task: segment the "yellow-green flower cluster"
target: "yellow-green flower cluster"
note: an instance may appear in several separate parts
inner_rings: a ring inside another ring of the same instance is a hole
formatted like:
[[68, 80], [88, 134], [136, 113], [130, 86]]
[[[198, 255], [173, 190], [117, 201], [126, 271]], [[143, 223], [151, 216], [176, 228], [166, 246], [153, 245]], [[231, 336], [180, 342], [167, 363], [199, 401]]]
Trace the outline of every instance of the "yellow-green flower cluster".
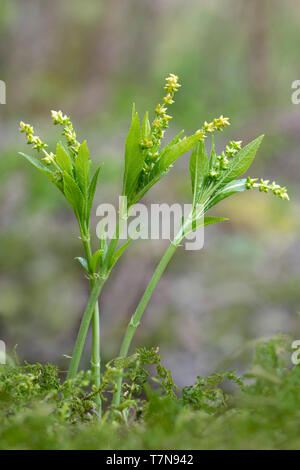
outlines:
[[21, 133], [25, 133], [28, 145], [33, 145], [33, 148], [37, 150], [39, 152], [45, 148], [49, 147], [46, 143], [41, 140], [39, 136], [35, 136], [33, 127], [29, 124], [27, 124], [22, 121], [20, 123], [20, 131]]
[[178, 78], [175, 74], [170, 74], [166, 79], [166, 84], [164, 90], [168, 93], [162, 98], [163, 104], [156, 105], [155, 112], [156, 116], [152, 123], [150, 134], [150, 137], [147, 139], [143, 139], [140, 146], [144, 149], [150, 150], [147, 156], [149, 156], [151, 161], [156, 158], [158, 149], [161, 141], [164, 136], [165, 131], [168, 127], [168, 121], [173, 118], [165, 112], [167, 112], [167, 105], [170, 105], [174, 103], [173, 97], [175, 93], [181, 86], [178, 82]]
[[[221, 175], [222, 171], [227, 169], [230, 162], [230, 159], [234, 157], [238, 152], [241, 148], [242, 141], [230, 141], [228, 145], [226, 146], [226, 150], [222, 152], [222, 154], [218, 156], [217, 155], [216, 161], [214, 165], [209, 174], [210, 177], [214, 179], [218, 179]], [[228, 118], [223, 118], [226, 119]]]
[[76, 139], [76, 133], [74, 130], [73, 125], [70, 119], [68, 116], [63, 114], [62, 111], [56, 111], [52, 110], [51, 113], [52, 118], [55, 125], [62, 125], [64, 128], [62, 133], [65, 137], [67, 141], [68, 146], [76, 153], [78, 152], [80, 145], [80, 144]]
[[222, 114], [219, 118], [216, 118], [212, 121], [208, 123], [207, 121], [204, 122], [203, 129], [205, 133], [211, 133], [217, 130], [222, 131], [224, 127], [230, 125], [229, 118], [225, 117], [224, 118]]
[[42, 151], [45, 155], [46, 156], [41, 159], [47, 164], [49, 164], [53, 163], [56, 168], [60, 171], [62, 171], [61, 170], [55, 160], [56, 155], [51, 152], [49, 153], [44, 149], [48, 147], [48, 145], [40, 139], [40, 137], [34, 135], [34, 131], [33, 126], [32, 126], [21, 121], [20, 124], [20, 131], [21, 133], [25, 133], [27, 141], [28, 144], [32, 144], [33, 145], [33, 149], [35, 149], [39, 152]]
[[274, 181], [270, 184], [269, 180], [265, 180], [261, 179], [260, 180], [258, 184], [258, 178], [252, 178], [248, 177], [246, 181], [246, 187], [247, 189], [258, 188], [260, 192], [270, 193], [268, 192], [271, 191], [275, 196], [279, 197], [284, 200], [288, 200], [290, 199], [288, 195], [287, 190], [286, 188], [279, 185]]
[[[168, 127], [171, 116], [167, 114], [167, 106], [174, 103], [174, 95], [181, 86], [178, 81], [178, 77], [171, 73], [166, 79], [166, 84], [164, 88], [166, 94], [162, 100], [163, 104], [159, 103], [155, 109], [155, 117], [152, 123], [150, 131], [148, 136], [144, 136], [140, 144], [141, 148], [145, 152], [144, 169], [144, 173], [148, 174], [154, 162], [158, 158], [160, 144], [165, 132]], [[196, 131], [195, 135], [199, 136], [199, 140], [203, 140], [207, 137], [207, 133], [211, 133], [217, 130], [221, 131], [226, 126], [230, 125], [229, 118], [222, 115], [209, 123], [205, 121], [202, 128]], [[217, 163], [220, 169], [224, 169], [227, 163], [228, 157], [233, 156], [224, 154]], [[235, 148], [230, 146], [229, 153], [233, 154], [235, 152]]]

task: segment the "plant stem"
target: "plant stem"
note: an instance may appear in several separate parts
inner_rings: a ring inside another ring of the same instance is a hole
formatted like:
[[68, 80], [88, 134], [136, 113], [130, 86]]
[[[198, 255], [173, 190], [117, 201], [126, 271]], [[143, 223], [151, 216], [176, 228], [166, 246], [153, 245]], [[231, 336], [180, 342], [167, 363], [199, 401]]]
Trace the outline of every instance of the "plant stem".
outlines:
[[[101, 383], [101, 368], [100, 345], [100, 319], [99, 312], [98, 299], [95, 305], [92, 320], [92, 352], [91, 359], [92, 381], [95, 387], [99, 388]], [[92, 251], [91, 250], [89, 230], [86, 236], [82, 236], [82, 240], [90, 273], [90, 294], [95, 284], [93, 268], [91, 266]], [[96, 403], [99, 414], [101, 417], [101, 399], [100, 394], [96, 394]]]
[[83, 349], [86, 337], [90, 323], [95, 310], [95, 306], [97, 303], [99, 295], [106, 280], [106, 275], [103, 275], [96, 280], [95, 280], [86, 309], [83, 316], [77, 338], [74, 348], [67, 376], [67, 379], [71, 379], [75, 377], [77, 373], [79, 364]]
[[[98, 302], [98, 298], [108, 275], [105, 268], [105, 270], [99, 278], [90, 280], [90, 296], [89, 301], [81, 321], [80, 327], [74, 348], [72, 357], [67, 375], [67, 379], [73, 379], [77, 373], [84, 345], [91, 320], [92, 320], [92, 353], [91, 362], [93, 377], [93, 383], [98, 387], [101, 383], [101, 366], [100, 343], [100, 320]], [[87, 260], [88, 266], [90, 269], [90, 261], [92, 256], [89, 232], [87, 229], [87, 236], [82, 229], [81, 232], [81, 237]], [[111, 257], [118, 241], [119, 233], [119, 224], [116, 230], [116, 240], [113, 239], [110, 256]], [[98, 408], [101, 414], [101, 399], [99, 395], [99, 400], [97, 399]], [[109, 265], [110, 257], [108, 257], [107, 265]]]
[[[91, 360], [92, 382], [95, 387], [99, 388], [101, 383], [101, 367], [100, 344], [100, 319], [98, 301], [98, 297], [93, 308], [92, 319], [92, 349]], [[91, 261], [92, 255], [89, 230], [87, 228], [87, 233], [81, 232], [81, 237], [91, 278], [90, 279], [90, 297], [91, 295], [95, 284], [94, 273], [91, 267]], [[76, 375], [78, 368], [84, 344], [88, 330], [87, 327], [82, 346], [82, 348], [80, 343], [81, 351], [79, 357], [77, 357], [78, 352], [77, 347], [78, 337], [75, 347], [67, 378], [72, 378], [74, 373], [70, 370], [74, 368], [72, 364], [74, 353], [76, 358], [76, 371], [74, 375]], [[96, 404], [98, 412], [101, 418], [102, 404], [100, 394], [96, 394]], [[83, 324], [84, 317], [82, 321]]]
[[[182, 238], [178, 237], [171, 243], [161, 259], [153, 275], [137, 308], [135, 312], [132, 316], [127, 328], [121, 347], [119, 357], [126, 357], [128, 353], [134, 334], [136, 330], [139, 325], [141, 318], [145, 310], [155, 288], [159, 280], [162, 275], [180, 242]], [[122, 382], [122, 372], [117, 381], [117, 389], [113, 397], [112, 403], [116, 406], [120, 405], [120, 401]]]
[[[92, 353], [91, 358], [92, 380], [93, 384], [99, 389], [101, 382], [101, 365], [100, 342], [100, 319], [98, 302], [97, 300], [94, 310], [92, 318]], [[99, 415], [101, 418], [102, 404], [99, 392], [96, 396], [96, 403]]]

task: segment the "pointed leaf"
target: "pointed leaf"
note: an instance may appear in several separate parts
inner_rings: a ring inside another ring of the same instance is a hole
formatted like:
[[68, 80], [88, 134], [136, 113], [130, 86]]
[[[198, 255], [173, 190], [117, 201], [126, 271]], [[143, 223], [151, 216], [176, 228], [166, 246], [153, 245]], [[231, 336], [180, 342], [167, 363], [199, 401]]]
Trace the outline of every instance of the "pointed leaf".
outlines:
[[195, 207], [199, 200], [203, 189], [203, 185], [208, 173], [209, 165], [208, 159], [204, 142], [198, 142], [194, 147], [191, 153], [189, 166], [191, 177], [193, 196], [193, 207]]
[[87, 260], [84, 258], [80, 257], [76, 257], [75, 260], [77, 260], [79, 262], [86, 272], [89, 272], [88, 263], [87, 265]]
[[143, 119], [142, 128], [142, 138], [144, 139], [148, 139], [150, 134], [151, 128], [151, 127], [148, 116], [148, 112], [146, 112]]
[[112, 268], [124, 252], [125, 250], [131, 242], [132, 240], [132, 238], [130, 238], [116, 251], [112, 257], [109, 270], [110, 269], [111, 270]]
[[63, 175], [64, 189], [64, 193], [67, 199], [74, 211], [77, 216], [81, 219], [83, 214], [82, 215], [83, 203], [83, 195], [78, 185], [72, 177], [66, 172], [64, 172]]
[[85, 196], [88, 190], [90, 175], [91, 162], [89, 158], [89, 151], [85, 140], [80, 146], [77, 157], [75, 163], [76, 177], [78, 184], [82, 191]]
[[209, 163], [209, 169], [211, 170], [214, 166], [216, 162], [217, 156], [217, 155], [215, 151], [214, 136], [212, 136], [212, 143], [210, 156]]
[[242, 192], [246, 190], [246, 179], [244, 178], [245, 179], [235, 180], [230, 182], [225, 185], [215, 193], [213, 197], [210, 200], [207, 206], [206, 207], [206, 211], [208, 210], [222, 200], [230, 196], [239, 192]]
[[228, 218], [219, 217], [205, 216], [190, 222], [192, 223], [185, 228], [185, 236], [192, 232], [193, 231], [201, 227], [220, 222], [229, 220], [228, 219]]
[[167, 146], [160, 152], [157, 170], [157, 173], [163, 172], [171, 166], [177, 159], [183, 155], [193, 147], [199, 140], [199, 135], [195, 134], [194, 135], [184, 138], [171, 146]]
[[103, 249], [98, 249], [93, 255], [90, 262], [92, 271], [95, 272], [97, 271], [97, 268], [102, 257], [103, 253]]
[[57, 171], [51, 170], [39, 160], [31, 156], [21, 152], [18, 153], [21, 155], [25, 158], [36, 168], [43, 173], [57, 186], [59, 190], [63, 193], [63, 184], [60, 176]]
[[33, 157], [22, 152], [19, 152], [19, 154], [26, 158], [29, 162], [39, 170], [45, 173], [46, 174], [53, 174], [54, 172], [52, 171], [45, 165], [39, 160], [34, 157]]
[[205, 216], [204, 219], [204, 224], [202, 225], [206, 226], [212, 224], [213, 224], [224, 221], [228, 221], [230, 219], [222, 217]]
[[72, 162], [71, 158], [64, 148], [58, 143], [57, 145], [56, 154], [56, 160], [61, 169], [66, 171], [67, 173], [71, 174], [72, 172]]
[[87, 211], [88, 217], [89, 217], [93, 202], [96, 190], [98, 178], [100, 170], [101, 167], [98, 167], [93, 176], [91, 182], [89, 186], [88, 193]]
[[142, 170], [144, 162], [144, 157], [140, 146], [141, 138], [141, 130], [138, 115], [136, 112], [132, 120], [131, 126], [126, 139], [125, 146], [125, 165], [123, 183], [123, 194], [129, 198], [130, 196], [135, 190], [137, 184], [138, 178]]
[[101, 252], [101, 261], [102, 263], [105, 259], [108, 249], [108, 245], [105, 232], [104, 233], [105, 227], [105, 223], [103, 218], [100, 223], [100, 233], [98, 234], [99, 242], [99, 247]]
[[[173, 162], [191, 148], [199, 140], [199, 136], [197, 136], [197, 140], [193, 139], [193, 143], [187, 140], [190, 138], [179, 140], [183, 132], [182, 130], [160, 153], [159, 158], [157, 163], [152, 170], [150, 174], [149, 181], [137, 194], [134, 194], [134, 198], [130, 202], [131, 205], [135, 203], [143, 197], [155, 183], [156, 183], [169, 171], [172, 166], [172, 162]], [[194, 138], [196, 136], [190, 136]], [[172, 155], [172, 149], [174, 150]], [[160, 161], [163, 159], [163, 162]], [[180, 155], [180, 151], [182, 152]]]
[[233, 158], [229, 166], [222, 179], [222, 183], [230, 182], [247, 171], [253, 160], [264, 136], [262, 135], [257, 138], [241, 149]]

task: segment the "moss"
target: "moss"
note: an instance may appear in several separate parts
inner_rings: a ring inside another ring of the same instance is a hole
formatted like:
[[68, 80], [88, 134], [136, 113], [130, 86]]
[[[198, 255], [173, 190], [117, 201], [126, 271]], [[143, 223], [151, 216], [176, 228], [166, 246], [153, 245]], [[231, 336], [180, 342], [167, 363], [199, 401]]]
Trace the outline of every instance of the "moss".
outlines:
[[[174, 394], [174, 383], [170, 372], [162, 367], [157, 351], [142, 349], [126, 360], [127, 364], [122, 413], [108, 407], [101, 422], [95, 412], [89, 374], [79, 374], [74, 381], [64, 382], [57, 368], [53, 365], [29, 364], [0, 366], [0, 449], [7, 449], [219, 449], [299, 449], [300, 367], [290, 365], [291, 341], [289, 337], [279, 334], [270, 340], [257, 343], [251, 370], [242, 380], [232, 372], [212, 375], [206, 378], [198, 377], [195, 385], [186, 387], [180, 393]], [[113, 372], [124, 364], [114, 361], [107, 366], [108, 389], [113, 386]], [[228, 396], [220, 386], [225, 379], [237, 383], [237, 390]], [[149, 365], [156, 368], [155, 387], [147, 369]], [[131, 400], [129, 404], [128, 392]]]

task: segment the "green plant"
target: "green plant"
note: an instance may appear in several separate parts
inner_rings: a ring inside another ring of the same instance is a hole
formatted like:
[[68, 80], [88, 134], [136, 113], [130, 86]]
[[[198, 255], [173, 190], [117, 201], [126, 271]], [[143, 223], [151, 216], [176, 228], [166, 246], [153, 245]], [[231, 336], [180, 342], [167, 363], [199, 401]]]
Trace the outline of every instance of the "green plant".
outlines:
[[[184, 237], [199, 227], [225, 220], [224, 218], [205, 216], [206, 212], [220, 201], [236, 193], [254, 188], [267, 193], [269, 191], [283, 199], [289, 199], [286, 190], [275, 183], [256, 178], [236, 179], [249, 168], [262, 140], [263, 136], [259, 137], [242, 148], [241, 141], [231, 141], [220, 155], [216, 154], [213, 142], [209, 159], [204, 142], [208, 135], [221, 131], [229, 125], [229, 119], [221, 116], [208, 123], [205, 121], [202, 127], [189, 137], [182, 137], [183, 130], [168, 144], [161, 149], [162, 140], [171, 118], [166, 112], [180, 86], [177, 75], [171, 74], [166, 80], [164, 101], [155, 108], [155, 117], [151, 125], [146, 112], [141, 126], [138, 115], [133, 105], [131, 125], [125, 143], [125, 163], [122, 196], [124, 196], [115, 236], [109, 242], [102, 232], [99, 248], [93, 254], [90, 241], [90, 214], [98, 178], [99, 168], [94, 172], [92, 179], [90, 173], [91, 163], [86, 142], [78, 143], [70, 118], [58, 111], [52, 111], [53, 122], [63, 127], [63, 133], [68, 146], [58, 142], [55, 154], [46, 150], [47, 144], [34, 134], [32, 126], [21, 122], [21, 132], [25, 132], [28, 144], [44, 155], [41, 161], [23, 153], [21, 154], [52, 181], [64, 195], [74, 211], [78, 223], [85, 256], [77, 259], [88, 274], [90, 282], [90, 297], [81, 323], [70, 364], [68, 379], [75, 379], [89, 326], [92, 321], [93, 336], [91, 365], [93, 383], [99, 411], [101, 414], [100, 339], [100, 323], [98, 307], [98, 298], [105, 282], [115, 264], [130, 242], [130, 239], [119, 247], [118, 245], [122, 228], [130, 213], [131, 208], [146, 194], [148, 190], [168, 172], [178, 158], [191, 149], [190, 166], [193, 199], [191, 212], [187, 218], [183, 220], [179, 231], [160, 261], [140, 302], [128, 325], [120, 351], [120, 357], [125, 360], [134, 334], [157, 283]], [[119, 366], [113, 400], [113, 404], [117, 409], [120, 405], [122, 381], [122, 369]]]

